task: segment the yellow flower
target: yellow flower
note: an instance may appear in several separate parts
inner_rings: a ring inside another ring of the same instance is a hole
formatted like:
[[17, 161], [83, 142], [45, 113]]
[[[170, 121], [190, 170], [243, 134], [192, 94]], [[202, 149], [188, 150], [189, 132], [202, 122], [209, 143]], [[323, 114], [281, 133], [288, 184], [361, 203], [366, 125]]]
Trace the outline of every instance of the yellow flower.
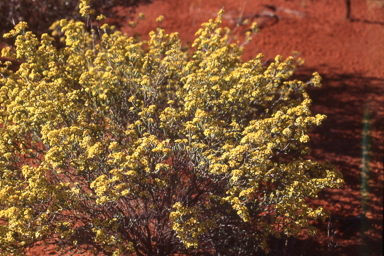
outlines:
[[101, 22], [105, 20], [107, 18], [102, 14], [98, 16], [97, 16], [96, 20], [100, 21]]
[[162, 23], [162, 22], [164, 18], [163, 14], [162, 16], [161, 14], [157, 19], [156, 17], [156, 22], [161, 23]]
[[300, 142], [305, 143], [307, 143], [309, 140], [309, 136], [308, 135], [304, 135], [300, 137]]

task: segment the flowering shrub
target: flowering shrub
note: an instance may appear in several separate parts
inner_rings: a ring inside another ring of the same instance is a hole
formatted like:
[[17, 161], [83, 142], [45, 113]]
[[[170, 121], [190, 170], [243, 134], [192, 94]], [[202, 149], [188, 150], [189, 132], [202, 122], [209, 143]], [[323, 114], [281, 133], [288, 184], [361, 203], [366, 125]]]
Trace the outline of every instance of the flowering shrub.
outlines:
[[[241, 61], [242, 47], [227, 42], [231, 30], [219, 28], [224, 11], [220, 11], [216, 20], [209, 20], [196, 34], [192, 54], [182, 51], [178, 33], [166, 34], [162, 28], [150, 33], [150, 41], [144, 42], [123, 36], [121, 32], [108, 32], [108, 24], [101, 26], [100, 39], [95, 31], [87, 32], [83, 22], [60, 20], [66, 47], [59, 49], [52, 46], [53, 38], [44, 33], [39, 40], [22, 21], [7, 36], [16, 36], [16, 52], [3, 48], [2, 57], [11, 57], [24, 62], [16, 73], [1, 67], [0, 93], [0, 251], [4, 254], [21, 254], [37, 241], [55, 241], [59, 249], [70, 246], [79, 251], [84, 250], [111, 255], [135, 253], [139, 255], [165, 255], [202, 252], [218, 255], [251, 255], [268, 251], [270, 238], [296, 236], [304, 230], [313, 235], [316, 231], [309, 221], [327, 217], [327, 213], [322, 207], [315, 209], [308, 205], [307, 199], [315, 198], [321, 189], [340, 187], [343, 182], [340, 174], [328, 163], [320, 163], [302, 159], [308, 153], [309, 129], [322, 123], [324, 115], [312, 115], [309, 109], [311, 101], [305, 90], [308, 85], [320, 86], [320, 76], [316, 73], [308, 83], [289, 79], [293, 72], [292, 57], [284, 60], [279, 56], [267, 68], [262, 65], [262, 54], [247, 62]], [[86, 17], [88, 8], [81, 10]]]

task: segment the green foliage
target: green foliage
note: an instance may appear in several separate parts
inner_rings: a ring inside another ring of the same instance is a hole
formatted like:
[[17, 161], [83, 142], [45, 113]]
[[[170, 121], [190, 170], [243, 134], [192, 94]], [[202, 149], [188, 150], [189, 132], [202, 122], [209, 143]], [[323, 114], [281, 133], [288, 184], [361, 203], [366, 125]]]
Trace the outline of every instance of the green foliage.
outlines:
[[244, 64], [241, 60], [242, 49], [236, 44], [229, 44], [229, 28], [224, 34], [220, 26], [223, 11], [219, 11], [218, 19], [209, 21], [197, 32], [191, 56], [183, 51], [177, 33], [167, 34], [161, 29], [150, 33], [150, 41], [143, 42], [123, 36], [120, 32], [107, 33], [108, 25], [103, 26], [100, 33], [86, 31], [84, 22], [61, 20], [60, 25], [66, 47], [57, 50], [52, 44], [53, 38], [44, 33], [40, 39], [26, 29], [26, 23], [19, 23], [8, 36], [16, 36], [16, 51], [3, 49], [3, 57], [13, 57], [24, 62], [16, 73], [1, 68], [0, 92], [0, 251], [4, 254], [23, 254], [26, 248], [38, 241], [55, 241], [61, 247], [72, 246], [78, 250], [85, 249], [112, 255], [135, 253], [139, 255], [171, 255], [176, 253], [228, 255], [252, 255], [268, 251], [270, 237], [297, 236], [303, 229], [312, 234], [316, 231], [309, 221], [327, 217], [327, 212], [323, 208], [314, 209], [307, 203], [323, 189], [340, 187], [343, 182], [340, 174], [328, 163], [320, 163], [302, 159], [310, 152], [306, 144], [309, 140], [308, 131], [325, 119], [324, 115], [313, 116], [309, 109], [311, 101], [305, 90], [309, 85], [320, 86], [320, 76], [316, 73], [308, 83], [289, 79], [293, 72], [292, 57], [284, 61], [279, 55], [267, 68], [262, 65], [262, 54]]

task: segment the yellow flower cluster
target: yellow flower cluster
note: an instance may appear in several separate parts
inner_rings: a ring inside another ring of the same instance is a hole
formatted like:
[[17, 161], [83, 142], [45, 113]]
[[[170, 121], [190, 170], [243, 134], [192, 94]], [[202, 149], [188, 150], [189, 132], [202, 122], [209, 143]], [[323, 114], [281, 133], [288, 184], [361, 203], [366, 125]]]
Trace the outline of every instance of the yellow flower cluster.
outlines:
[[94, 10], [90, 8], [90, 0], [80, 0], [79, 9], [81, 10], [79, 11], [82, 17], [87, 17], [91, 14], [94, 14], [95, 11]]
[[184, 206], [179, 202], [172, 207], [176, 210], [171, 213], [169, 217], [173, 224], [173, 229], [176, 233], [177, 237], [181, 239], [187, 248], [193, 247], [194, 248], [198, 248], [198, 236], [209, 231], [211, 229], [216, 228], [215, 219], [210, 219], [200, 222], [198, 216], [201, 210], [196, 207], [190, 207]]
[[[315, 197], [323, 188], [339, 188], [343, 183], [341, 175], [328, 163], [320, 163], [304, 160], [302, 156], [308, 154], [309, 129], [322, 123], [324, 115], [312, 115], [310, 109], [311, 100], [305, 90], [308, 85], [320, 86], [320, 76], [316, 73], [309, 83], [288, 80], [293, 73], [292, 58], [283, 59], [279, 56], [267, 67], [262, 65], [262, 53], [246, 63], [241, 60], [242, 48], [235, 44], [229, 44], [229, 29], [220, 28], [223, 10], [216, 19], [203, 24], [192, 46], [196, 49], [190, 54], [183, 51], [177, 33], [167, 34], [162, 28], [150, 33], [150, 41], [142, 42], [128, 37], [117, 31], [109, 33], [108, 24], [102, 26], [99, 38], [94, 31], [88, 32], [84, 22], [62, 20], [52, 25], [56, 32], [59, 28], [66, 46], [60, 50], [52, 46], [53, 38], [46, 33], [39, 39], [28, 30], [26, 23], [20, 23], [7, 36], [16, 36], [16, 50], [13, 54], [9, 47], [2, 51], [2, 56], [12, 56], [24, 62], [16, 73], [0, 74], [0, 218], [0, 253], [22, 253], [26, 245], [51, 238], [57, 233], [62, 241], [77, 247], [82, 239], [96, 248], [104, 248], [106, 253], [125, 254], [135, 251], [145, 256], [153, 253], [153, 244], [166, 249], [169, 241], [173, 244], [182, 243], [189, 249], [200, 248], [205, 236], [217, 234], [222, 226], [230, 227], [231, 223], [246, 223], [245, 228], [251, 229], [261, 248], [268, 250], [266, 242], [267, 235], [296, 235], [303, 229], [309, 229], [309, 220], [328, 216], [324, 209], [313, 209], [305, 204], [305, 199]], [[87, 17], [90, 13], [89, 1], [82, 0], [80, 4], [81, 14]], [[81, 238], [82, 229], [92, 236], [89, 240]], [[262, 224], [268, 217], [276, 222], [267, 226]], [[253, 23], [252, 32], [258, 32]]]

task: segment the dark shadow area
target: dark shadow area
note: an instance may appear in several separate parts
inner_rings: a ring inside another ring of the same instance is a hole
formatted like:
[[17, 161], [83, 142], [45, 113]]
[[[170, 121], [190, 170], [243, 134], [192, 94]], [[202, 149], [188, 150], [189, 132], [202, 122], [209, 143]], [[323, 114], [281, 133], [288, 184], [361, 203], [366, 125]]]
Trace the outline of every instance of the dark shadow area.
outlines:
[[[380, 237], [369, 234], [364, 236], [364, 243], [362, 246], [361, 237], [361, 224], [366, 218], [361, 215], [351, 218], [346, 218], [335, 216], [331, 216], [327, 223], [320, 222], [314, 225], [320, 230], [315, 236], [307, 236], [305, 235], [300, 238], [296, 238], [292, 237], [284, 239], [275, 240], [275, 246], [272, 247], [269, 255], [290, 256], [300, 255], [301, 256], [328, 256], [351, 255], [368, 255], [377, 256], [382, 255], [382, 246]], [[357, 241], [356, 244], [344, 246], [343, 244], [343, 240], [353, 240]], [[381, 224], [377, 221], [370, 222], [368, 229], [374, 228]], [[320, 239], [321, 237], [325, 237], [325, 239]], [[355, 252], [354, 254], [350, 254], [350, 252]], [[345, 253], [349, 251], [349, 255]]]
[[[313, 160], [324, 161], [332, 157], [332, 163], [343, 174], [345, 181], [345, 188], [337, 190], [327, 189], [319, 193], [319, 205], [327, 204], [331, 211], [333, 230], [333, 242], [321, 252], [313, 248], [325, 248], [312, 240], [310, 248], [306, 254], [292, 254], [296, 255], [340, 255], [346, 252], [356, 251], [356, 255], [382, 255], [382, 240], [383, 214], [381, 210], [383, 203], [383, 183], [378, 181], [382, 180], [383, 144], [384, 121], [383, 114], [384, 103], [379, 101], [377, 96], [384, 94], [384, 80], [374, 77], [369, 77], [358, 74], [338, 74], [326, 75], [319, 73], [322, 77], [322, 88], [309, 88], [308, 93], [313, 101], [312, 106], [312, 112], [327, 115], [327, 119], [310, 134], [311, 140], [309, 145], [313, 151], [311, 155]], [[361, 198], [362, 176], [362, 142], [363, 114], [368, 107], [370, 128], [368, 134], [370, 142], [369, 149], [369, 167], [367, 181], [368, 195], [364, 203]], [[303, 81], [310, 81], [314, 69], [301, 69], [296, 73], [294, 78]], [[357, 245], [349, 246], [343, 246], [343, 240], [356, 240], [362, 241]], [[319, 227], [322, 233], [327, 234], [327, 227], [323, 222]], [[361, 213], [363, 202], [366, 208], [366, 213]], [[360, 247], [367, 251], [362, 254], [359, 253]], [[351, 192], [342, 191], [347, 188]], [[356, 214], [359, 210], [361, 214]]]
[[[80, 1], [66, 1], [44, 0], [9, 0], [1, 2], [0, 6], [0, 29], [1, 41], [13, 46], [15, 38], [4, 39], [2, 34], [7, 33], [16, 25], [22, 21], [28, 22], [29, 30], [36, 34], [38, 38], [44, 33], [52, 33], [49, 29], [52, 24], [56, 21], [63, 19], [71, 20], [72, 19], [88, 22], [86, 18], [82, 17], [78, 10], [80, 10], [79, 5]], [[153, 0], [93, 0], [90, 7], [95, 10], [95, 14], [89, 17], [94, 21], [99, 14], [103, 14], [108, 18], [113, 19], [108, 23], [111, 25], [115, 25], [118, 30], [124, 22], [126, 23], [128, 18], [132, 18], [132, 14], [136, 12], [137, 7], [141, 5], [151, 4]], [[127, 8], [127, 11], [122, 15], [117, 11], [116, 6]]]

